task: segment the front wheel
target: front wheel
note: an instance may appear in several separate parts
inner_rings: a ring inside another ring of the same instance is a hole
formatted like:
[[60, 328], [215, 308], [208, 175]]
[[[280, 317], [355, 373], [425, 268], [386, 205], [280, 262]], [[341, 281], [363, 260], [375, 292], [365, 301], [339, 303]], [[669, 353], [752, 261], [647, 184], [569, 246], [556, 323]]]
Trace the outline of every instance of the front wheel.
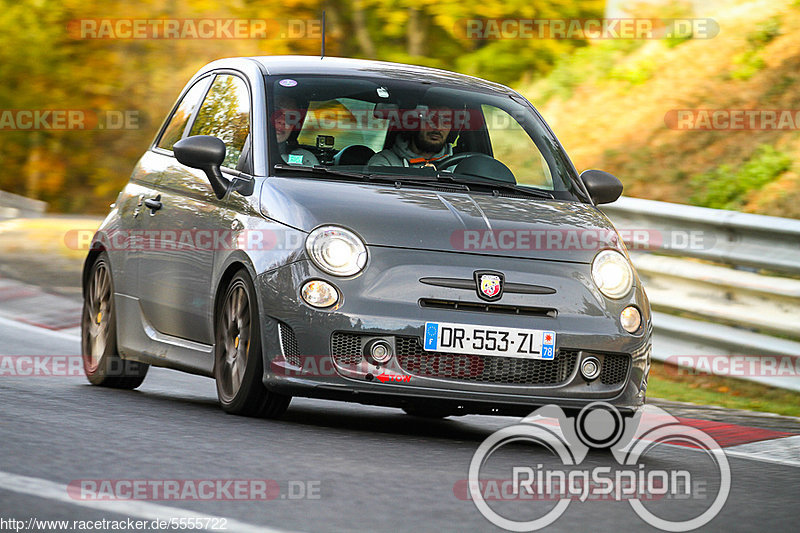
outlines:
[[281, 416], [288, 407], [292, 397], [268, 391], [262, 383], [263, 369], [263, 359], [261, 347], [259, 317], [254, 287], [249, 277], [244, 271], [240, 271], [231, 280], [215, 313], [215, 357], [214, 372], [220, 404], [225, 411], [232, 414], [273, 418]]
[[116, 319], [113, 298], [113, 281], [111, 275], [110, 262], [106, 252], [101, 252], [96, 259], [90, 271], [88, 280], [84, 289], [84, 296], [81, 326], [82, 356], [85, 373], [91, 384], [123, 389], [134, 389], [142, 383], [149, 368], [148, 364], [122, 359], [117, 352]]

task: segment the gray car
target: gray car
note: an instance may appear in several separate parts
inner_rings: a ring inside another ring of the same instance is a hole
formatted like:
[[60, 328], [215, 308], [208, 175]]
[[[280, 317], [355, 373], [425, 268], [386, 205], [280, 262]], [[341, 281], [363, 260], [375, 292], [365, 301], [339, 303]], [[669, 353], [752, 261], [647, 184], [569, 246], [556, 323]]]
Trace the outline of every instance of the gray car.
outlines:
[[618, 233], [596, 205], [616, 201], [623, 185], [609, 173], [591, 169], [579, 175], [554, 134], [527, 100], [508, 87], [447, 71], [391, 63], [333, 58], [281, 56], [225, 59], [209, 63], [191, 79], [94, 237], [85, 265], [82, 346], [86, 374], [92, 384], [123, 388], [139, 387], [151, 364], [215, 378], [221, 406], [230, 413], [276, 418], [286, 410], [293, 395], [398, 407], [415, 416], [436, 417], [464, 414], [525, 415], [540, 405], [554, 403], [572, 411], [600, 399], [631, 413], [645, 401], [652, 332], [650, 305]]

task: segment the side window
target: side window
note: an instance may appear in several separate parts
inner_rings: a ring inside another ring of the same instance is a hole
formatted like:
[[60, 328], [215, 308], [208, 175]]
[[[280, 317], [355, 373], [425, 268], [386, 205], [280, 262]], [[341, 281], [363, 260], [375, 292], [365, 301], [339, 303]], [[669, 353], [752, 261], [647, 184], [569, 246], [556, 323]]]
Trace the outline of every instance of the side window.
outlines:
[[208, 78], [204, 78], [195, 83], [184, 96], [175, 112], [166, 127], [157, 145], [160, 148], [172, 150], [174, 144], [181, 139], [186, 126], [194, 111], [203, 96], [203, 92], [207, 86]]
[[227, 149], [223, 166], [234, 169], [237, 165], [249, 133], [250, 100], [246, 84], [241, 78], [231, 75], [218, 75], [213, 82], [192, 126], [189, 135], [210, 135], [220, 138], [225, 144]]

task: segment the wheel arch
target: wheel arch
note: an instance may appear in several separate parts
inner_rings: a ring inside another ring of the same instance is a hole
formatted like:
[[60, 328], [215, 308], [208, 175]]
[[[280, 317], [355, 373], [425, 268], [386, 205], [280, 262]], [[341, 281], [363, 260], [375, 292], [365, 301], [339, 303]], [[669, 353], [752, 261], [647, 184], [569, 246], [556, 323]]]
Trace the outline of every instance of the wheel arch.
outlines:
[[[98, 257], [101, 253], [106, 251], [105, 246], [99, 243], [95, 243], [89, 251], [83, 264], [81, 282], [82, 292], [82, 296], [85, 297], [87, 285], [92, 268]], [[112, 281], [113, 283], [113, 276]]]
[[210, 317], [212, 331], [216, 332], [216, 317], [228, 286], [235, 275], [241, 271], [245, 271], [249, 276], [254, 288], [255, 305], [258, 311], [258, 315], [261, 343], [262, 358], [265, 377], [270, 373], [271, 362], [281, 348], [278, 330], [278, 321], [270, 316], [266, 311], [269, 307], [264, 294], [259, 285], [259, 276], [264, 273], [256, 270], [250, 256], [243, 252], [237, 251], [228, 256], [220, 269], [222, 273], [219, 277], [213, 295], [212, 317]]
[[[240, 271], [244, 270], [248, 275], [252, 283], [255, 284], [256, 277], [255, 270], [248, 258], [235, 255], [228, 259], [221, 269], [222, 274], [219, 277], [214, 291], [212, 313], [216, 315], [222, 298], [224, 293], [233, 277]], [[212, 316], [212, 327], [213, 325], [214, 316]], [[256, 292], [256, 297], [258, 300], [258, 295]]]

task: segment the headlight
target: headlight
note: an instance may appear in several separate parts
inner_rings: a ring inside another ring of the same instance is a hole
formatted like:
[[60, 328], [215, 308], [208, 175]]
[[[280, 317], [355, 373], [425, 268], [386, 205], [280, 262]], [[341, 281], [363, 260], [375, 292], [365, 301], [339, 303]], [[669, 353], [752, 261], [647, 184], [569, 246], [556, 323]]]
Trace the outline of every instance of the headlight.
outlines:
[[367, 259], [367, 251], [365, 245], [358, 236], [346, 229], [334, 226], [324, 226], [311, 231], [306, 240], [306, 249], [310, 257], [316, 266], [328, 273], [337, 276], [349, 276], [360, 272], [365, 266]]
[[613, 299], [618, 299], [624, 297], [631, 290], [633, 281], [633, 271], [626, 257], [614, 250], [603, 250], [596, 255], [592, 264], [592, 277], [594, 282], [600, 291], [606, 296]]

